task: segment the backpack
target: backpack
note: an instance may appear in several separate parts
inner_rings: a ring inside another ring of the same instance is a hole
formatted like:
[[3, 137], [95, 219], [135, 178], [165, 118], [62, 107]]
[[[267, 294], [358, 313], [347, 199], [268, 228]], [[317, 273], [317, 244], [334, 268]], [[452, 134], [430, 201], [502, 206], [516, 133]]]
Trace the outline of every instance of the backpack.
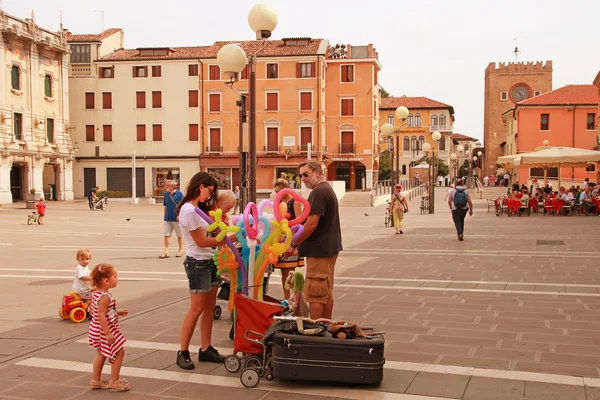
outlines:
[[467, 206], [468, 202], [468, 196], [467, 194], [463, 188], [455, 188], [455, 193], [453, 197], [453, 200], [455, 207], [459, 208], [463, 208]]

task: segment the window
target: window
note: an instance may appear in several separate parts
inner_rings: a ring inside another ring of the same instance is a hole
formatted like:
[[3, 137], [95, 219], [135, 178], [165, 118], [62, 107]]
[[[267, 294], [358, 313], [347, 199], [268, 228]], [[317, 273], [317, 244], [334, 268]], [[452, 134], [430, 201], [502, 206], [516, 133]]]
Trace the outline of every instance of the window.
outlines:
[[299, 78], [303, 78], [314, 77], [315, 67], [316, 63], [298, 63], [297, 66], [297, 77]]
[[13, 116], [13, 132], [16, 140], [21, 140], [23, 139], [22, 128], [22, 114], [18, 113], [14, 113]]
[[353, 116], [354, 114], [354, 99], [341, 99], [341, 115], [344, 116]]
[[220, 112], [221, 110], [221, 98], [220, 93], [210, 93], [209, 96], [209, 112]]
[[241, 76], [240, 79], [248, 79], [249, 75], [249, 67], [247, 64], [241, 72]]
[[394, 119], [394, 115], [395, 114], [391, 113], [389, 115], [388, 113], [388, 118], [387, 123], [391, 124], [393, 127], [395, 123]]
[[539, 96], [541, 93], [541, 91], [534, 91], [534, 96]]
[[161, 77], [161, 66], [152, 66], [152, 77]]
[[438, 126], [438, 117], [434, 115], [435, 116], [431, 116], [431, 126], [435, 126], [434, 127]]
[[508, 92], [504, 91], [500, 93], [500, 97], [501, 101], [505, 101], [508, 100]]
[[51, 76], [47, 74], [44, 78], [44, 92], [46, 97], [51, 98], [53, 97], [52, 88], [52, 78]]
[[591, 164], [587, 166], [586, 167], [586, 172], [595, 172], [595, 164]]
[[70, 45], [71, 52], [70, 61], [72, 63], [90, 63], [91, 59], [90, 52], [90, 44], [81, 44], [79, 45]]
[[153, 196], [165, 196], [164, 185], [167, 180], [172, 180], [177, 188], [181, 187], [180, 186], [180, 168], [152, 168], [153, 179], [152, 180], [153, 184], [151, 185], [154, 187], [153, 192]]
[[95, 94], [92, 92], [86, 92], [85, 95], [85, 108], [88, 109], [95, 109]]
[[439, 118], [439, 126], [445, 128], [446, 124], [446, 116], [444, 115], [440, 115]]
[[276, 92], [272, 93], [267, 93], [266, 96], [266, 110], [270, 111], [274, 111], [278, 110], [278, 94], [279, 93]]
[[145, 91], [140, 91], [136, 92], [136, 108], [141, 109], [147, 108], [146, 107], [146, 98]]
[[300, 130], [300, 151], [307, 151], [308, 143], [312, 143], [312, 127], [301, 127]]
[[220, 69], [218, 65], [210, 65], [209, 68], [209, 80], [220, 80]]
[[446, 140], [444, 136], [442, 136], [438, 143], [439, 143], [438, 148], [441, 151], [445, 151], [446, 149]]
[[196, 64], [191, 64], [189, 65], [188, 66], [188, 75], [191, 76], [198, 76], [198, 65]]
[[341, 82], [354, 82], [354, 70], [353, 65], [341, 65]]
[[54, 143], [54, 119], [47, 118], [46, 121], [46, 138], [48, 143]]
[[152, 127], [152, 140], [155, 141], [162, 141], [162, 125], [158, 124], [154, 124]]
[[95, 140], [95, 126], [93, 125], [86, 125], [85, 128], [85, 138], [86, 142], [94, 142]]
[[541, 123], [540, 130], [549, 130], [549, 114], [541, 114]]
[[21, 90], [20, 77], [21, 79], [21, 71], [19, 67], [20, 66], [13, 65], [11, 69], [11, 81], [12, 89], [17, 90]]
[[587, 130], [594, 130], [595, 126], [596, 113], [588, 113], [587, 116]]
[[160, 91], [153, 91], [152, 94], [152, 108], [162, 108], [162, 92]]
[[147, 70], [147, 66], [133, 66], [133, 77], [147, 77], [148, 75]]
[[142, 124], [138, 124], [137, 126], [136, 124], [136, 141], [146, 141], [146, 125]]
[[418, 126], [417, 127], [421, 126], [421, 115], [417, 113], [418, 114], [415, 114], [414, 126]]
[[407, 118], [407, 125], [408, 127], [412, 127], [413, 125], [413, 115], [411, 114], [409, 114]]
[[411, 139], [411, 150], [418, 150], [418, 145], [416, 136], [412, 136]]
[[422, 151], [423, 145], [425, 141], [425, 140], [424, 136], [420, 136], [418, 140], [418, 150], [421, 151]]
[[112, 109], [112, 93], [110, 92], [103, 92], [102, 95], [102, 108], [105, 109]]
[[103, 125], [103, 141], [108, 142], [112, 141], [112, 125]]
[[300, 110], [303, 111], [311, 111], [312, 109], [312, 92], [301, 92], [300, 95]]
[[221, 129], [219, 128], [210, 128], [209, 131], [209, 147], [206, 151], [212, 151], [217, 152], [222, 151], [221, 146]]
[[199, 139], [199, 133], [198, 124], [189, 124], [189, 141], [198, 141]]
[[197, 108], [199, 103], [198, 96], [198, 90], [189, 90], [188, 97], [188, 106], [191, 108]]
[[405, 151], [409, 151], [410, 149], [410, 140], [408, 136], [404, 136], [403, 141], [403, 150]]
[[103, 79], [107, 79], [114, 78], [114, 67], [101, 67], [100, 70], [100, 78]]
[[270, 64], [266, 64], [267, 72], [267, 79], [277, 79], [278, 77], [278, 64], [272, 63], [268, 63]]
[[267, 145], [265, 149], [265, 151], [279, 151], [278, 140], [278, 130], [280, 130], [276, 127], [268, 127], [267, 130]]

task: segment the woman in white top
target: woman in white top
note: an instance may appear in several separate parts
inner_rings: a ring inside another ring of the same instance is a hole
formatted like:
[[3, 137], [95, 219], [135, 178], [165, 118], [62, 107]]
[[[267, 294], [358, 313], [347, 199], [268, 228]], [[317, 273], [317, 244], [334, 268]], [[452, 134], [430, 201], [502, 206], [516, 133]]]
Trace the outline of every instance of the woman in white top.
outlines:
[[[216, 248], [223, 244], [206, 231], [210, 224], [194, 211], [196, 207], [208, 214], [218, 196], [217, 190], [218, 186], [216, 179], [204, 171], [194, 175], [189, 182], [185, 196], [177, 205], [176, 212], [186, 245], [186, 256], [184, 263], [189, 285], [190, 297], [190, 307], [183, 321], [180, 340], [180, 349], [177, 354], [177, 365], [184, 369], [191, 369], [195, 367], [190, 357], [189, 345], [197, 322], [200, 318], [200, 338], [201, 346], [198, 356], [199, 362], [213, 362], [222, 363], [225, 357], [220, 355], [217, 350], [212, 347], [211, 343], [213, 320], [213, 311], [216, 301], [216, 295], [220, 283], [217, 274], [217, 269], [212, 257]], [[235, 240], [235, 235], [231, 234], [230, 239]]]

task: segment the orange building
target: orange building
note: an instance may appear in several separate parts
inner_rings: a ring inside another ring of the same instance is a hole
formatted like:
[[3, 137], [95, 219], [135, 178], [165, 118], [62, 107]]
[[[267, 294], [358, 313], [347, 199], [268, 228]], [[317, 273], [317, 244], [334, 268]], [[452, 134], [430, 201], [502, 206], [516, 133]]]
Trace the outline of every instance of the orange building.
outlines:
[[[598, 132], [596, 149], [600, 151], [600, 102], [599, 102], [597, 118]], [[600, 71], [599, 71], [593, 83], [598, 89], [598, 95], [600, 99]]]
[[[516, 121], [516, 153], [530, 152], [543, 145], [544, 140], [548, 140], [550, 146], [564, 146], [587, 149], [592, 149], [597, 146], [598, 124], [598, 109], [599, 101], [598, 88], [593, 85], [568, 85], [533, 98], [517, 103], [513, 114]], [[580, 182], [587, 178], [595, 181], [597, 174], [594, 164], [586, 168], [561, 168], [561, 180]], [[543, 177], [543, 170], [539, 168], [519, 168], [516, 180], [523, 182], [533, 177]], [[557, 171], [548, 170], [548, 178], [558, 178]]]

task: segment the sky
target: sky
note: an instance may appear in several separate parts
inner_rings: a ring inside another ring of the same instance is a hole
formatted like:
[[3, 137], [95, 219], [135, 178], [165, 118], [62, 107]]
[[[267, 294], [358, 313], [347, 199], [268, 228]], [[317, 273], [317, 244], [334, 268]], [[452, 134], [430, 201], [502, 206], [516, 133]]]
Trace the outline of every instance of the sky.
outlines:
[[[600, 69], [600, 0], [507, 0], [491, 2], [487, 0], [440, 0], [400, 1], [269, 0], [278, 15], [279, 23], [271, 38], [300, 37], [324, 38], [335, 44], [365, 45], [371, 43], [377, 48], [382, 68], [378, 82], [393, 96], [424, 96], [453, 106], [455, 110], [454, 132], [483, 139], [484, 71], [489, 62], [514, 62], [515, 37], [520, 50], [519, 61], [553, 60], [553, 89], [569, 84], [591, 84]], [[75, 33], [99, 33], [102, 29], [102, 14], [105, 28], [122, 27], [125, 33], [125, 47], [209, 45], [218, 40], [253, 40], [254, 36], [247, 24], [247, 13], [259, 0], [197, 1], [181, 0], [105, 0], [101, 2], [88, 0], [0, 0], [2, 10], [21, 18], [29, 17], [34, 9], [37, 24], [54, 31], [58, 30], [61, 11], [64, 27]]]

